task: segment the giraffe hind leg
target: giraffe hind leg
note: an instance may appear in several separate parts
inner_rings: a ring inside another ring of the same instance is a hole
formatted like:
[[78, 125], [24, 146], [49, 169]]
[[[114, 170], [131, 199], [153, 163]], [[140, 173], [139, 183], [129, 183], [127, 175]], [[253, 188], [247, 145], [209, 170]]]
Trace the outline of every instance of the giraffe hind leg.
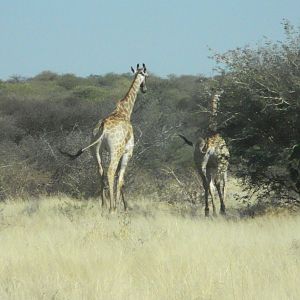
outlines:
[[126, 152], [122, 157], [120, 165], [120, 169], [118, 178], [117, 187], [116, 201], [119, 202], [120, 198], [120, 194], [122, 197], [123, 203], [125, 211], [127, 210], [127, 205], [123, 192], [124, 181], [124, 177], [127, 165], [132, 155], [132, 151], [128, 151], [130, 152]]
[[128, 209], [128, 205], [126, 199], [125, 201], [124, 191], [124, 187], [122, 187], [121, 192], [122, 201], [124, 206], [124, 210], [127, 211]]
[[227, 171], [225, 171], [223, 175], [223, 190], [222, 188], [223, 193], [223, 197], [224, 211], [225, 213], [225, 206], [227, 187], [226, 189], [227, 181]]
[[226, 214], [225, 202], [226, 200], [226, 194], [227, 188], [226, 190], [227, 180], [227, 171], [225, 171], [223, 175], [223, 186], [222, 190], [223, 198], [223, 203], [221, 205], [221, 213]]
[[210, 179], [209, 184], [209, 191], [211, 198], [212, 205], [213, 209], [213, 216], [216, 216], [216, 210], [214, 202], [214, 193], [215, 189], [214, 184], [212, 179]]
[[107, 201], [105, 193], [105, 187], [104, 174], [100, 152], [101, 143], [100, 142], [96, 145], [95, 150], [95, 155], [97, 162], [98, 166], [98, 170], [100, 178], [100, 195], [102, 203], [102, 207], [107, 207]]
[[224, 188], [221, 188], [221, 184], [219, 180], [216, 184], [217, 191], [219, 196], [220, 202], [220, 213], [224, 215], [226, 214], [226, 210], [224, 201], [225, 191], [225, 182], [224, 180], [223, 187]]
[[203, 173], [199, 172], [199, 173], [201, 177], [203, 186], [205, 193], [205, 216], [208, 217], [209, 215], [209, 209], [208, 200], [209, 190], [208, 183], [206, 177]]
[[107, 175], [108, 179], [110, 204], [110, 212], [112, 212], [116, 210], [116, 199], [114, 196], [115, 177], [116, 172], [117, 170], [119, 159], [115, 158], [116, 157], [111, 157], [111, 161], [109, 166], [108, 169]]

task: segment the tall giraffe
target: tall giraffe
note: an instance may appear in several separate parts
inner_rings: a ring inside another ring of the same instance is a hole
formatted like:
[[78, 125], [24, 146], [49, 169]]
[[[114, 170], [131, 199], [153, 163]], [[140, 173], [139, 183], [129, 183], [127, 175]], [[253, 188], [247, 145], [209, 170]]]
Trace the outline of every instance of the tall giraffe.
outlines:
[[209, 216], [208, 196], [210, 195], [212, 200], [213, 214], [216, 215], [216, 211], [214, 203], [214, 191], [216, 186], [220, 202], [220, 214], [226, 214], [225, 201], [226, 194], [227, 172], [230, 154], [225, 141], [218, 132], [217, 127], [217, 113], [219, 100], [222, 93], [221, 91], [214, 94], [210, 102], [211, 115], [210, 116], [208, 133], [205, 139], [200, 137], [196, 143], [194, 144], [182, 135], [179, 135], [187, 144], [194, 147], [194, 160], [196, 169], [200, 177], [201, 177], [205, 193], [205, 216]]
[[[99, 121], [93, 131], [93, 139], [91, 144], [81, 149], [74, 155], [60, 150], [61, 153], [68, 156], [72, 159], [76, 158], [91, 147], [94, 147], [94, 153], [96, 157], [101, 181], [101, 190], [102, 206], [106, 206], [106, 202], [104, 190], [104, 183], [105, 175], [102, 164], [100, 151], [101, 153], [104, 145], [109, 152], [110, 160], [107, 172], [107, 176], [110, 198], [110, 211], [115, 210], [121, 194], [125, 210], [127, 210], [127, 205], [122, 190], [124, 183], [124, 176], [127, 165], [132, 155], [134, 146], [134, 138], [132, 125], [130, 119], [139, 89], [144, 93], [147, 91], [146, 84], [146, 79], [148, 75], [145, 64], [140, 68], [138, 63], [135, 71], [131, 66], [131, 69], [135, 76], [129, 89], [124, 98], [119, 101], [115, 109], [110, 115]], [[116, 190], [116, 196], [114, 195], [115, 185], [115, 175], [118, 175]]]

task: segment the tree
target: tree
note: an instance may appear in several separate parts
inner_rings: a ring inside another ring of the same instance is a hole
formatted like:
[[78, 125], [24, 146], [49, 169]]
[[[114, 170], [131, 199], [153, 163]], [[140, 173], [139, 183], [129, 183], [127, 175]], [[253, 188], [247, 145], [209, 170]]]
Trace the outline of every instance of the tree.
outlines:
[[254, 48], [248, 46], [229, 51], [224, 54], [218, 54], [214, 56], [219, 65], [219, 70], [225, 74], [222, 79], [222, 84], [225, 91], [223, 109], [228, 119], [224, 130], [231, 139], [235, 162], [239, 165], [238, 174], [254, 187], [263, 187], [266, 194], [270, 195], [271, 191], [276, 191], [278, 196], [291, 199], [291, 189], [299, 195], [299, 191], [295, 186], [295, 182], [289, 175], [289, 157], [295, 144], [299, 143], [300, 139], [300, 30], [292, 26], [288, 21], [283, 21], [285, 36], [285, 42], [272, 42], [268, 40]]

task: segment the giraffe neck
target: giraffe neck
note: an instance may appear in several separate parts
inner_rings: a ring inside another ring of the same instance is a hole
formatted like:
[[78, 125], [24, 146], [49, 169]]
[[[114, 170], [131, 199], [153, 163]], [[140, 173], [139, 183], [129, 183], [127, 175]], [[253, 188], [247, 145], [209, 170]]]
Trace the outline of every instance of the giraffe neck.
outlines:
[[210, 104], [210, 109], [211, 113], [209, 123], [209, 127], [210, 131], [215, 132], [217, 132], [217, 113], [219, 101], [220, 95], [220, 93], [216, 93], [212, 98]]
[[124, 119], [129, 120], [131, 116], [132, 112], [137, 96], [137, 94], [140, 88], [140, 85], [143, 79], [141, 75], [137, 75], [134, 79], [126, 95], [123, 99], [119, 101], [116, 108], [118, 115], [122, 116]]

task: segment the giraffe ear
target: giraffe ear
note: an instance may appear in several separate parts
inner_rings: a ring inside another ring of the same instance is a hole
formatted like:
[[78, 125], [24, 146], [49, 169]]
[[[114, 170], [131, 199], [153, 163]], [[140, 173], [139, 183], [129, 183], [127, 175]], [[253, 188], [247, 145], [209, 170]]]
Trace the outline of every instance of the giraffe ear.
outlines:
[[135, 72], [135, 71], [133, 67], [131, 65], [131, 70], [134, 74]]
[[144, 63], [143, 62], [143, 67], [145, 73], [147, 69]]

